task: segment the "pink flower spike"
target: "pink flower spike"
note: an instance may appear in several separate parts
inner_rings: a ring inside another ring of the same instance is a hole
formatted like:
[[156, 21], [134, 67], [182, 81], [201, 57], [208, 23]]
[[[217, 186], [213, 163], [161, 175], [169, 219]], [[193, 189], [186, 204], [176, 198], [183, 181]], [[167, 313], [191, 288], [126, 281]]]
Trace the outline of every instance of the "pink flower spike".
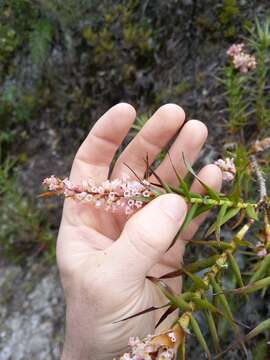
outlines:
[[136, 210], [140, 209], [145, 204], [140, 200], [135, 198], [148, 197], [154, 195], [154, 194], [147, 185], [147, 181], [145, 185], [139, 181], [134, 180], [125, 182], [123, 180], [117, 179], [111, 181], [107, 180], [98, 185], [91, 178], [83, 181], [79, 184], [73, 184], [67, 177], [63, 180], [54, 176], [52, 176], [43, 180], [43, 185], [47, 186], [49, 190], [58, 194], [62, 194], [66, 197], [70, 198], [74, 200], [92, 204], [97, 208], [102, 208], [107, 211], [115, 212], [120, 208], [125, 214], [130, 215]]

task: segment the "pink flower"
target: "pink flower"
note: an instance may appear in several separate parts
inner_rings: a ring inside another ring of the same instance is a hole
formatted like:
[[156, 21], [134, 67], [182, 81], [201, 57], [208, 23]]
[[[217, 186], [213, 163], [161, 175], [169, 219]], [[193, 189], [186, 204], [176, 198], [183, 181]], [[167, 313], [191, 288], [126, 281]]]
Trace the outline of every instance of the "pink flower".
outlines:
[[223, 177], [223, 181], [228, 183], [233, 181], [236, 174], [236, 169], [233, 158], [226, 158], [225, 160], [222, 159], [218, 159], [214, 164], [218, 166], [221, 169]]
[[[130, 348], [130, 352], [125, 354], [119, 358], [122, 360], [154, 360], [152, 359], [161, 360], [174, 360], [176, 357], [176, 349], [172, 348], [168, 348], [167, 345], [163, 345], [158, 342], [151, 342], [154, 336], [148, 335], [145, 339], [141, 340], [137, 337], [131, 337], [128, 344]], [[169, 332], [169, 333], [173, 339], [175, 335], [174, 332]]]
[[52, 177], [45, 178], [43, 181], [43, 185], [47, 186], [50, 191], [57, 191], [62, 189], [63, 187], [62, 181], [58, 178], [53, 175], [50, 176]]
[[150, 200], [156, 196], [150, 183], [146, 181], [141, 182], [133, 180], [114, 179], [113, 181], [107, 180], [100, 184], [96, 184], [93, 179], [83, 180], [81, 184], [75, 184], [67, 178], [63, 180], [54, 176], [44, 179], [43, 185], [47, 186], [48, 190], [58, 194], [62, 194], [66, 197], [71, 198], [75, 200], [92, 204], [97, 208], [104, 208], [105, 210], [114, 212], [121, 209], [126, 215], [130, 215], [142, 207], [145, 203], [140, 199], [143, 197]]
[[240, 73], [246, 73], [250, 70], [252, 70], [256, 68], [256, 59], [254, 55], [252, 55], [248, 54], [245, 50], [245, 46], [242, 42], [241, 44], [233, 44], [227, 51], [227, 55], [231, 58], [233, 65], [236, 70], [239, 70]]
[[233, 58], [233, 62], [235, 69], [237, 69], [242, 73], [247, 73], [248, 71], [256, 68], [256, 61], [255, 57], [248, 54], [242, 53], [237, 55]]
[[235, 44], [231, 45], [227, 51], [227, 55], [231, 57], [235, 57], [233, 56], [238, 55], [242, 52], [243, 52], [244, 47], [245, 47], [244, 43], [239, 43], [241, 44]]

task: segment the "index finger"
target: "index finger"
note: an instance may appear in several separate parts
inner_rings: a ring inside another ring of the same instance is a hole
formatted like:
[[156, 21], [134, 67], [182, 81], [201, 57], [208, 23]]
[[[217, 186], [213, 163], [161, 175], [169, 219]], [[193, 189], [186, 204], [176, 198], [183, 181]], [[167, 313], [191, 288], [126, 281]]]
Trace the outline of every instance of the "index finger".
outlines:
[[127, 134], [136, 116], [136, 111], [132, 106], [126, 103], [119, 103], [108, 110], [96, 123], [78, 150], [74, 159], [70, 175], [71, 182], [79, 183], [84, 179], [91, 177], [97, 182], [101, 182], [107, 179], [110, 165], [114, 155], [124, 138]]

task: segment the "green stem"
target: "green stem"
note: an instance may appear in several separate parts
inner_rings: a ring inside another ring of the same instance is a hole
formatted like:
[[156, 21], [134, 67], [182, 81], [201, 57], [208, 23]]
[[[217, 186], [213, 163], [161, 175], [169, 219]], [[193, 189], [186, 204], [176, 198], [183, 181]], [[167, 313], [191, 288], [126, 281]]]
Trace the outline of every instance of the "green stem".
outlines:
[[[211, 278], [216, 277], [220, 270], [227, 266], [227, 262], [229, 261], [229, 253], [232, 255], [236, 250], [238, 241], [243, 239], [249, 229], [254, 221], [250, 220], [248, 223], [241, 227], [241, 228], [230, 242], [231, 248], [230, 250], [226, 250], [219, 256], [214, 265], [210, 268], [208, 272], [206, 272], [202, 279], [204, 286], [198, 289], [194, 292], [194, 296], [200, 299], [202, 299], [210, 284]], [[187, 330], [190, 324], [192, 313], [196, 310], [196, 306], [195, 302], [191, 300], [188, 304], [190, 305], [191, 310], [186, 311], [182, 314], [178, 320], [179, 325], [184, 329], [182, 330]]]

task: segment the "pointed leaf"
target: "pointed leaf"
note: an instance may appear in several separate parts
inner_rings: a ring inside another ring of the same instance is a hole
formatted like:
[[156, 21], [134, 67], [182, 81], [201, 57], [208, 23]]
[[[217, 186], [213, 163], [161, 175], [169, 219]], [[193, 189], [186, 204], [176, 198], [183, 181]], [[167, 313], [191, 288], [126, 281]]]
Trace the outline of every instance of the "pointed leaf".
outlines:
[[248, 205], [246, 209], [246, 214], [247, 212], [248, 217], [254, 220], [258, 220], [258, 216], [254, 208], [255, 207], [253, 207], [250, 205]]
[[186, 270], [193, 273], [194, 272], [198, 272], [207, 268], [215, 264], [219, 257], [219, 255], [212, 255], [210, 257], [195, 261], [195, 262], [188, 264], [185, 267]]
[[162, 306], [157, 307], [153, 306], [141, 311], [137, 313], [122, 319], [114, 322], [112, 323], [117, 323], [122, 322], [135, 317], [151, 312], [157, 310], [159, 310], [166, 307], [170, 306], [170, 303], [168, 303]]
[[190, 199], [190, 194], [188, 186], [184, 180], [182, 178], [180, 174], [176, 169], [173, 163], [170, 155], [168, 151], [168, 153], [169, 159], [175, 174], [179, 183], [179, 187], [182, 191], [185, 196], [189, 199]]
[[198, 323], [196, 319], [194, 318], [192, 314], [190, 314], [190, 320], [191, 326], [193, 330], [193, 331], [197, 338], [203, 350], [204, 350], [208, 357], [208, 359], [211, 359], [211, 355], [204, 337], [202, 333]]
[[215, 351], [216, 352], [220, 351], [219, 338], [216, 326], [214, 319], [214, 318], [211, 311], [205, 311], [204, 313], [206, 317], [210, 332], [212, 339], [213, 344]]
[[183, 232], [187, 227], [193, 219], [198, 207], [198, 203], [194, 203], [191, 207], [187, 213], [184, 221], [181, 227], [179, 232]]
[[244, 287], [236, 289], [230, 290], [230, 292], [240, 294], [249, 294], [257, 291], [269, 286], [270, 284], [270, 276], [265, 278], [249, 284]]
[[179, 346], [178, 352], [179, 360], [184, 360], [186, 359], [185, 352], [185, 337]]
[[177, 309], [177, 307], [173, 305], [171, 305], [162, 315], [158, 321], [155, 326], [155, 330], [169, 315]]
[[215, 313], [220, 313], [220, 312], [215, 306], [205, 299], [201, 299], [197, 297], [193, 297], [192, 300], [195, 304], [196, 306], [196, 310], [208, 310]]
[[227, 211], [228, 206], [225, 202], [221, 207], [218, 214], [216, 224], [215, 233], [217, 241], [220, 242], [220, 230], [223, 223], [223, 219]]
[[224, 312], [226, 316], [231, 323], [233, 323], [233, 316], [229, 305], [221, 287], [215, 279], [214, 276], [210, 276], [210, 280], [214, 291], [217, 295], [216, 295], [218, 298], [224, 310]]
[[251, 278], [249, 282], [251, 284], [262, 278], [265, 274], [268, 269], [269, 271], [270, 265], [270, 254], [268, 254], [262, 261], [258, 269]]
[[234, 257], [230, 251], [227, 252], [227, 253], [229, 261], [230, 264], [237, 281], [239, 287], [244, 287], [244, 284], [242, 279], [241, 272], [237, 263], [237, 262]]
[[187, 227], [193, 219], [197, 209], [199, 205], [196, 203], [194, 203], [188, 211], [184, 220], [184, 221], [181, 226], [174, 238], [172, 242], [167, 250], [167, 251], [174, 245], [178, 238], [181, 232], [183, 232]]
[[191, 311], [192, 309], [190, 305], [185, 301], [185, 295], [184, 294], [176, 295], [173, 291], [166, 283], [159, 279], [152, 277], [148, 277], [149, 281], [150, 280], [157, 285], [163, 294], [169, 299], [171, 304], [177, 307], [181, 310], [184, 311]]
[[182, 269], [185, 274], [193, 281], [196, 287], [196, 289], [200, 288], [205, 289], [209, 288], [207, 287], [209, 286], [204, 283], [204, 281], [200, 277], [196, 275], [191, 273], [184, 268]]
[[154, 169], [150, 166], [149, 167], [149, 168], [151, 171], [153, 175], [159, 182], [167, 193], [172, 193], [172, 190], [169, 185], [162, 180], [157, 174]]
[[[231, 219], [237, 215], [240, 210], [240, 208], [230, 208], [226, 213], [223, 218], [220, 224], [220, 226], [221, 226], [226, 223]], [[207, 237], [215, 231], [216, 225], [216, 221], [215, 223], [211, 225], [207, 232], [206, 237]]]
[[200, 183], [204, 188], [209, 196], [214, 199], [218, 201], [220, 200], [220, 196], [219, 193], [218, 193], [212, 189], [199, 178], [195, 172], [192, 167], [187, 161], [185, 158], [184, 153], [182, 153], [183, 160], [185, 165], [188, 170]]
[[229, 243], [223, 242], [225, 241], [219, 242], [218, 242], [214, 240], [190, 240], [189, 242], [195, 245], [203, 245], [216, 248], [223, 250], [232, 250], [233, 248], [233, 246]]
[[171, 303], [176, 306], [182, 311], [192, 311], [192, 308], [190, 304], [186, 302], [184, 297], [181, 295], [176, 295], [172, 300], [171, 298]]
[[[198, 272], [207, 268], [215, 264], [219, 257], [219, 255], [214, 255], [204, 259], [198, 260], [185, 266], [185, 270], [186, 270], [193, 273]], [[153, 279], [157, 280], [162, 279], [174, 278], [184, 274], [183, 267], [179, 269], [162, 275], [159, 279], [152, 277], [146, 277], [151, 280]]]
[[197, 209], [196, 214], [195, 212], [194, 217], [196, 217], [202, 214], [203, 213], [208, 211], [213, 208], [214, 205], [212, 204], [206, 204], [204, 205], [200, 205]]
[[48, 192], [44, 192], [38, 195], [37, 194], [37, 198], [43, 198], [50, 197], [58, 195], [59, 194], [55, 191], [46, 191]]
[[250, 340], [254, 337], [262, 333], [263, 332], [267, 331], [268, 332], [270, 328], [270, 319], [266, 319], [268, 320], [261, 321], [263, 322], [261, 323], [255, 327], [255, 328], [246, 335], [246, 339], [249, 340]]

